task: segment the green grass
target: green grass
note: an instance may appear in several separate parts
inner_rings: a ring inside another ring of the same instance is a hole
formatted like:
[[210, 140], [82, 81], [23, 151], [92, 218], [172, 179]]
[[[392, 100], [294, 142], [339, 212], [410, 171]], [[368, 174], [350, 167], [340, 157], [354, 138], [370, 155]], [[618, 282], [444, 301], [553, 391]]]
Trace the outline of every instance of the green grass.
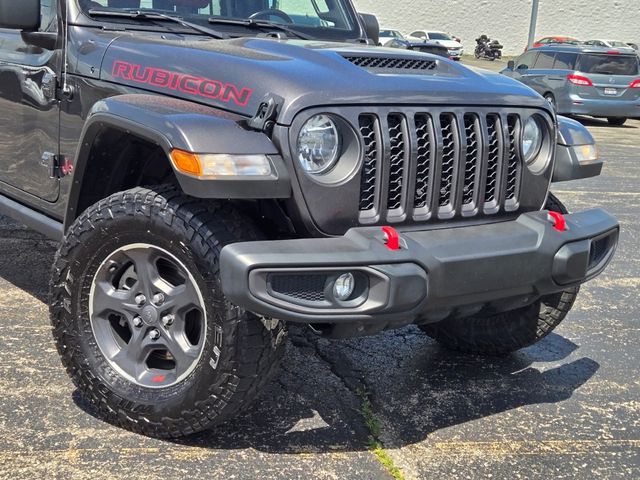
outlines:
[[384, 445], [380, 439], [381, 429], [382, 428], [379, 420], [374, 414], [368, 392], [359, 389], [358, 393], [362, 401], [360, 411], [361, 414], [370, 434], [367, 444], [368, 449], [375, 455], [378, 460], [395, 480], [406, 480], [401, 470], [395, 465], [393, 460], [384, 448]]

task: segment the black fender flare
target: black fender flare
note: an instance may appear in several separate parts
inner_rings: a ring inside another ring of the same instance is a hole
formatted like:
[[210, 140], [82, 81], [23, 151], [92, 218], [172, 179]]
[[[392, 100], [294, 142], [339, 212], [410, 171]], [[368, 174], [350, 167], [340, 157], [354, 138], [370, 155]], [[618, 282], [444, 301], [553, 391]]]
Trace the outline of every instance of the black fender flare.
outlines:
[[[191, 102], [154, 95], [135, 94], [110, 97], [96, 103], [89, 113], [82, 132], [74, 164], [73, 177], [65, 219], [65, 228], [81, 212], [76, 211], [82, 189], [84, 176], [95, 139], [106, 128], [115, 128], [157, 145], [163, 149], [181, 187], [186, 194], [202, 199], [283, 199], [291, 197], [291, 179], [287, 168], [277, 148], [264, 133], [248, 129], [244, 124], [246, 119], [241, 116]], [[169, 155], [174, 148], [196, 153], [233, 154], [241, 155], [262, 154], [267, 156], [271, 163], [273, 174], [267, 177], [234, 177], [202, 180], [176, 170]]]
[[562, 182], [600, 176], [604, 163], [601, 159], [596, 159], [587, 163], [581, 163], [578, 159], [574, 147], [589, 145], [595, 145], [596, 141], [586, 127], [576, 120], [561, 116], [558, 116], [558, 134], [556, 148], [556, 158], [552, 182]]

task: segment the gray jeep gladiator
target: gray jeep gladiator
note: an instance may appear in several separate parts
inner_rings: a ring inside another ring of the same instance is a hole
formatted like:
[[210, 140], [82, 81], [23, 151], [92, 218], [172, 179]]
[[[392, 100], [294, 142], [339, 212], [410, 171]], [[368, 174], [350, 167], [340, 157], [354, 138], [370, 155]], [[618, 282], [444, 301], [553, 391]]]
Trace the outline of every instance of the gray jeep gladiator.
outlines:
[[61, 242], [52, 271], [50, 310], [53, 333], [62, 362], [79, 390], [106, 420], [140, 433], [172, 438], [211, 428], [246, 407], [273, 376], [282, 357], [287, 323], [307, 323], [316, 334], [334, 338], [366, 335], [414, 324], [447, 347], [475, 353], [505, 354], [535, 343], [554, 329], [571, 310], [580, 285], [601, 273], [613, 257], [620, 229], [616, 220], [599, 208], [571, 215], [549, 191], [551, 183], [598, 175], [602, 168], [593, 139], [579, 123], [556, 116], [548, 102], [524, 85], [494, 73], [471, 70], [442, 57], [417, 52], [377, 47], [378, 25], [374, 16], [357, 13], [349, 0], [0, 0], [0, 112], [1, 118], [0, 211]]

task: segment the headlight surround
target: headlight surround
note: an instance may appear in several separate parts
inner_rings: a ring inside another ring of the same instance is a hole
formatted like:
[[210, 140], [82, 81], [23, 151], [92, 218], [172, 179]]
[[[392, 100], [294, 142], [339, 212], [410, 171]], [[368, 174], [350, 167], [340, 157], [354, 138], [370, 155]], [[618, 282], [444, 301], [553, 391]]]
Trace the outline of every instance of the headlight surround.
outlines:
[[299, 163], [306, 172], [312, 175], [322, 175], [331, 171], [335, 166], [340, 156], [341, 150], [341, 138], [339, 129], [337, 123], [328, 115], [324, 114], [320, 114], [312, 117], [303, 125], [298, 136], [297, 145], [297, 155]]
[[552, 139], [551, 131], [553, 128], [541, 115], [534, 114], [525, 121], [522, 127], [521, 140], [521, 147], [522, 157], [529, 170], [535, 175], [541, 175], [547, 170], [551, 163], [553, 157], [553, 153], [552, 149], [555, 143]]
[[524, 160], [527, 165], [531, 165], [537, 158], [541, 150], [544, 138], [544, 131], [540, 121], [535, 116], [531, 116], [526, 121], [523, 127], [522, 134], [522, 151]]

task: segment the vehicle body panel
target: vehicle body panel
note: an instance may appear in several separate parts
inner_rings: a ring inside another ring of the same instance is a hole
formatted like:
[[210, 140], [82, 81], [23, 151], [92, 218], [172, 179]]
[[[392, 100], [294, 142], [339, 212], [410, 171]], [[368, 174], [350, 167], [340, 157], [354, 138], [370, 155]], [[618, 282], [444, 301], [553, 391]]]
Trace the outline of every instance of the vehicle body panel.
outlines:
[[58, 152], [59, 122], [59, 107], [55, 97], [55, 76], [60, 67], [61, 58], [60, 51], [50, 51], [26, 43], [20, 31], [0, 30], [0, 39], [2, 46], [0, 50], [0, 110], [4, 127], [0, 130], [0, 144], [4, 161], [0, 163], [0, 176], [3, 190], [10, 191], [12, 187], [18, 188], [27, 194], [48, 202], [54, 202], [58, 199], [59, 191], [58, 180], [50, 178], [50, 171], [47, 164], [39, 164], [44, 152], [54, 156]]

